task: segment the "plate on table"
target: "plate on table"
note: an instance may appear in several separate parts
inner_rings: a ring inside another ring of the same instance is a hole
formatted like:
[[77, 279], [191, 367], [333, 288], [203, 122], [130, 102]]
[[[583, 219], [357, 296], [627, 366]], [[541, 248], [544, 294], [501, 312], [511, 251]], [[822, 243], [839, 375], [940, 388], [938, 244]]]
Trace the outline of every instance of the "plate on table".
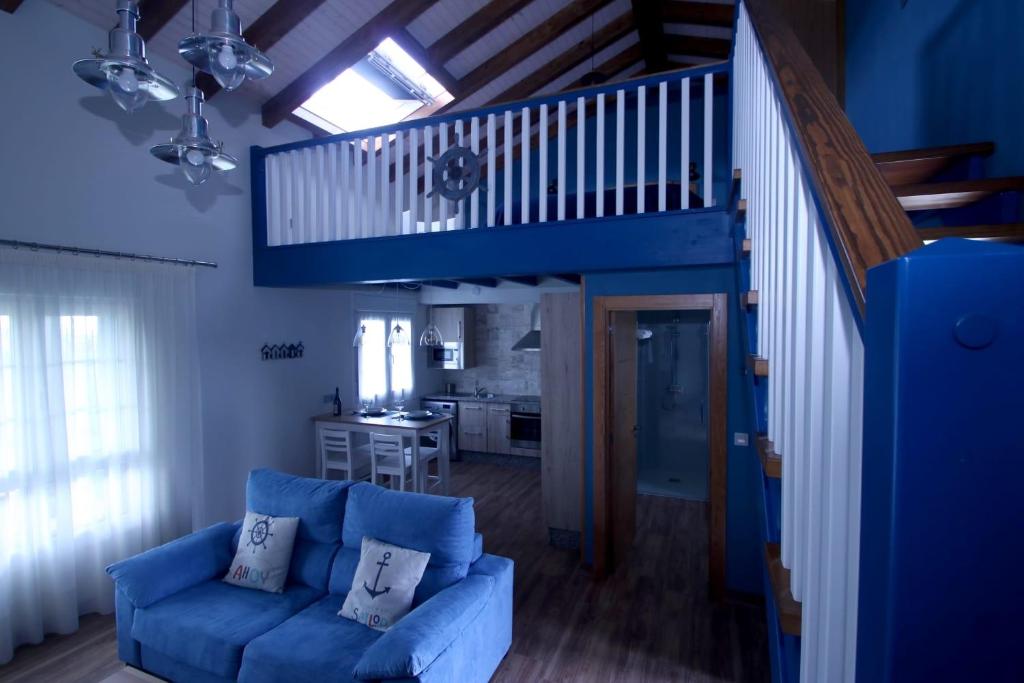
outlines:
[[414, 410], [406, 413], [404, 417], [410, 420], [428, 420], [438, 416], [438, 414], [428, 410]]
[[382, 417], [388, 414], [387, 410], [383, 408], [374, 408], [369, 410], [361, 411], [359, 414], [365, 417]]

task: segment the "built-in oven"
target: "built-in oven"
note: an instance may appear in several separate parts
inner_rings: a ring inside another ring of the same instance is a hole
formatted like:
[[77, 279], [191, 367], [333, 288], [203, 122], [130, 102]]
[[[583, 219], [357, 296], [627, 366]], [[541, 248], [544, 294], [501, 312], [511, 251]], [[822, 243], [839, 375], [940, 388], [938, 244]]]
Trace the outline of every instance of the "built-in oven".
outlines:
[[460, 342], [445, 342], [443, 347], [429, 348], [429, 358], [428, 367], [435, 369], [464, 369], [463, 344]]
[[540, 450], [541, 444], [541, 405], [538, 397], [517, 397], [511, 402], [510, 429], [511, 447], [534, 450]]
[[[421, 400], [421, 407], [423, 409], [442, 414], [450, 415], [453, 419], [448, 423], [450, 432], [449, 434], [450, 454], [452, 460], [459, 460], [458, 451], [458, 430], [457, 426], [458, 414], [458, 404], [453, 401]], [[432, 447], [439, 447], [436, 437], [428, 435], [423, 437], [426, 443], [421, 442], [421, 445], [426, 445]]]

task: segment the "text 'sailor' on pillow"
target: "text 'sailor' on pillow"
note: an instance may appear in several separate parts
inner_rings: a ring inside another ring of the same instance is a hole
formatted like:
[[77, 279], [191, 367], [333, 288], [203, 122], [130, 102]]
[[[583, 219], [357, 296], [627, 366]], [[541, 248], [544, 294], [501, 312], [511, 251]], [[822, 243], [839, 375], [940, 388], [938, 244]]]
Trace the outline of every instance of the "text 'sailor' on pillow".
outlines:
[[353, 580], [352, 586], [338, 614], [377, 630], [386, 631], [409, 612], [412, 604], [415, 590], [421, 579], [429, 561], [430, 554], [385, 543], [375, 539], [364, 537], [361, 544], [361, 555]]

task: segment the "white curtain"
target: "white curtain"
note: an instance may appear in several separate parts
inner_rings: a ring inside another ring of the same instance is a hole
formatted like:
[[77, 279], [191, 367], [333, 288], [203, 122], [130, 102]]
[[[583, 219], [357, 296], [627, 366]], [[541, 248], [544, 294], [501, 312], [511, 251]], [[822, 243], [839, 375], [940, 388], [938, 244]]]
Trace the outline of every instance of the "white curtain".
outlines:
[[80, 614], [113, 610], [112, 585], [104, 570], [107, 565], [192, 530], [201, 437], [193, 268], [0, 248], [0, 636], [0, 664], [10, 659], [17, 644], [39, 642], [46, 633], [75, 631]]

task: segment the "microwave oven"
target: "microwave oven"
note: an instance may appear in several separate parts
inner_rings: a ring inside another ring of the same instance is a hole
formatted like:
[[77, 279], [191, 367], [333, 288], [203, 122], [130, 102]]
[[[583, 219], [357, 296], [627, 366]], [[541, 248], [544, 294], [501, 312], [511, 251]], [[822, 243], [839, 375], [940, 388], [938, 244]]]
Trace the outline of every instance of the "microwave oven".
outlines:
[[465, 359], [463, 351], [463, 344], [459, 342], [446, 342], [443, 347], [429, 348], [429, 360], [428, 367], [436, 369], [465, 369]]

